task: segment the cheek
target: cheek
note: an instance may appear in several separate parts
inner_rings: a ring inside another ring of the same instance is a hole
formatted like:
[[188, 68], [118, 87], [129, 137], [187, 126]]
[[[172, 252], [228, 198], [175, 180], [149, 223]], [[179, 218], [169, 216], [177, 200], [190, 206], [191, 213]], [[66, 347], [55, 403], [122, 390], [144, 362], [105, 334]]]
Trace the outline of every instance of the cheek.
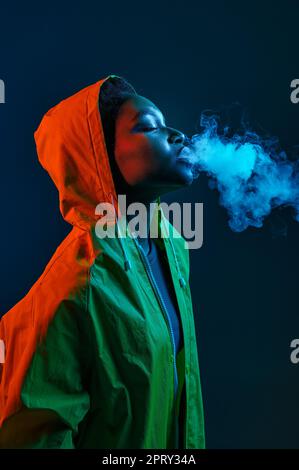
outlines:
[[161, 168], [161, 151], [162, 153], [161, 145], [156, 145], [143, 136], [133, 136], [135, 137], [117, 139], [115, 147], [115, 157], [120, 170], [123, 176], [128, 183], [133, 185], [139, 183], [148, 178], [155, 173]]

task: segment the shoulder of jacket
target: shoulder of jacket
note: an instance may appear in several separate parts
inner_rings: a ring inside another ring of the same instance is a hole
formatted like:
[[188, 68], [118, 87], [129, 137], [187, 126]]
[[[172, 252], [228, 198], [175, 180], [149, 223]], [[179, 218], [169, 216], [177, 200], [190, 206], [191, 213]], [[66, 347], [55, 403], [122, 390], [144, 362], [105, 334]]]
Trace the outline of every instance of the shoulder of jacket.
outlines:
[[47, 323], [53, 317], [55, 313], [61, 311], [62, 306], [72, 309], [77, 309], [86, 310], [86, 294], [89, 278], [89, 269], [92, 262], [92, 247], [90, 243], [89, 234], [81, 229], [73, 228], [57, 248], [42, 273], [22, 299], [21, 299], [7, 312], [2, 316], [2, 320], [8, 324], [12, 323], [16, 324], [19, 322], [30, 327], [30, 325]]
[[172, 223], [168, 219], [164, 218], [167, 237], [169, 232], [169, 238], [171, 238], [171, 242], [175, 251], [175, 256], [176, 254], [181, 269], [187, 279], [189, 279], [190, 267], [189, 250], [187, 241], [185, 239]]

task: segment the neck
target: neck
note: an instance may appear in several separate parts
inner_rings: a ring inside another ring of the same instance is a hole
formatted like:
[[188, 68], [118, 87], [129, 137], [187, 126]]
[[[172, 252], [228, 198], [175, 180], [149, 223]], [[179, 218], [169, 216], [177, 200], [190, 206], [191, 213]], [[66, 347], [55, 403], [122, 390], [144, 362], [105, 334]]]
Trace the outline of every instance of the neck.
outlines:
[[149, 234], [154, 212], [154, 210], [150, 210], [151, 208], [151, 204], [154, 204], [159, 195], [150, 195], [148, 196], [143, 194], [140, 198], [135, 195], [131, 194], [125, 194], [126, 198], [126, 210], [130, 204], [137, 203], [142, 203], [143, 207], [140, 211], [138, 209], [131, 214], [126, 213], [127, 224], [133, 219], [138, 216], [139, 224], [137, 225], [139, 234], [138, 237], [138, 241], [147, 255], [150, 250], [150, 239]]

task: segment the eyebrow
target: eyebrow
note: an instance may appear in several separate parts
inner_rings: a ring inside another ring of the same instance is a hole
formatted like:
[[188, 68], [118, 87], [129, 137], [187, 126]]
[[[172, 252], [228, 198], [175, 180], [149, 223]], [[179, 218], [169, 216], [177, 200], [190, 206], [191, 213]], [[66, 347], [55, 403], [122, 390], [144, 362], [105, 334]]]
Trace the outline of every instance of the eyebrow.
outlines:
[[[145, 115], [150, 115], [156, 118], [158, 117], [156, 113], [154, 111], [148, 110], [143, 110], [138, 112], [133, 116], [132, 121], [134, 121], [140, 117], [141, 117]], [[165, 119], [163, 115], [161, 114], [162, 118], [162, 122], [163, 120], [165, 123]]]

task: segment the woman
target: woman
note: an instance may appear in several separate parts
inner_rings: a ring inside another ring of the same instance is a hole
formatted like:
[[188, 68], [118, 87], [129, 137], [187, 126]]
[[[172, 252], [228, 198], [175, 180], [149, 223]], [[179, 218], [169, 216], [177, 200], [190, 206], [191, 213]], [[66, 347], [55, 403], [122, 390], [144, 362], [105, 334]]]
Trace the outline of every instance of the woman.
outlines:
[[[187, 140], [181, 132], [166, 126], [162, 113], [152, 102], [137, 94], [133, 87], [121, 77], [110, 75], [59, 103], [46, 113], [34, 135], [40, 163], [48, 172], [58, 189], [61, 214], [74, 227], [56, 250], [42, 274], [24, 298], [3, 316], [0, 323], [0, 337], [5, 345], [5, 361], [0, 370], [0, 447], [55, 448], [201, 448], [205, 446], [202, 401], [194, 322], [189, 284], [189, 256], [182, 237], [173, 236], [174, 229], [159, 207], [160, 195], [192, 183], [192, 168], [176, 158]], [[117, 197], [121, 194], [126, 196], [128, 204], [138, 201], [148, 207], [151, 202], [158, 202], [155, 212], [146, 212], [147, 231], [144, 237], [133, 235], [120, 209]], [[97, 236], [97, 227], [104, 219], [97, 209], [103, 203], [111, 203], [116, 210], [115, 238]], [[151, 239], [148, 231], [154, 222], [159, 228], [159, 238]]]

